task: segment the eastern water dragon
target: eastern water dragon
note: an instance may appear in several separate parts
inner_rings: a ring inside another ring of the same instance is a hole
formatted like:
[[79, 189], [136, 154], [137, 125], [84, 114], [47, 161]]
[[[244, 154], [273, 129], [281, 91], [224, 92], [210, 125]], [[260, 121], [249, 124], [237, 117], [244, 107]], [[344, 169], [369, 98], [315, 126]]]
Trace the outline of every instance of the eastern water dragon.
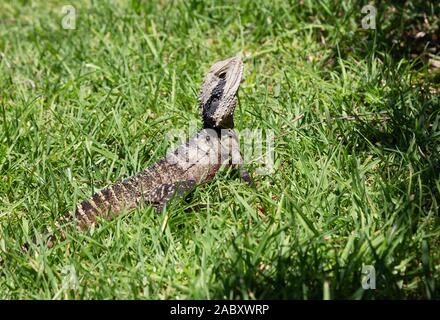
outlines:
[[237, 136], [233, 129], [234, 125], [233, 116], [237, 101], [237, 94], [243, 75], [244, 65], [240, 57], [233, 57], [228, 59], [217, 62], [211, 67], [204, 80], [198, 99], [203, 122], [203, 128], [184, 144], [179, 147], [141, 172], [120, 182], [114, 184], [96, 193], [88, 199], [83, 201], [77, 205], [74, 215], [66, 215], [57, 223], [58, 227], [74, 220], [78, 227], [83, 228], [96, 223], [98, 215], [106, 219], [111, 219], [124, 211], [129, 211], [138, 207], [143, 203], [152, 204], [159, 213], [173, 197], [181, 197], [196, 185], [212, 180], [220, 168], [233, 166], [239, 168], [241, 176], [249, 185], [253, 186], [253, 182], [249, 174], [244, 168]]

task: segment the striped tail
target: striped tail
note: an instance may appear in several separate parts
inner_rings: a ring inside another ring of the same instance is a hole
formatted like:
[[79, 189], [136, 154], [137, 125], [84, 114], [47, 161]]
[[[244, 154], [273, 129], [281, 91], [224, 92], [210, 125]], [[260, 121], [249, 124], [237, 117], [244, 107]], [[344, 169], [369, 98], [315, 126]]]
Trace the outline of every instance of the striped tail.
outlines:
[[78, 220], [79, 227], [83, 227], [94, 224], [96, 221], [96, 217], [99, 216], [109, 220], [118, 215], [124, 210], [129, 210], [137, 207], [141, 194], [139, 184], [137, 183], [138, 177], [132, 177], [115, 184], [96, 193], [90, 198], [80, 203], [76, 208], [75, 215]]

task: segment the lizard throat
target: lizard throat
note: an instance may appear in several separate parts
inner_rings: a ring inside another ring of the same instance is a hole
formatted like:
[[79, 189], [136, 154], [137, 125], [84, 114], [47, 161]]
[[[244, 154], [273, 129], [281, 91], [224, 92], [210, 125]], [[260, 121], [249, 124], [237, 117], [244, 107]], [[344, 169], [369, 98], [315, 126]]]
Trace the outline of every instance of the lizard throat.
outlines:
[[225, 100], [227, 100], [227, 94], [225, 95], [224, 89], [226, 85], [226, 79], [220, 79], [217, 84], [213, 89], [210, 94], [208, 99], [202, 106], [202, 115], [204, 126], [204, 128], [233, 128], [233, 110], [231, 113], [231, 108], [233, 109], [234, 105], [225, 104]]

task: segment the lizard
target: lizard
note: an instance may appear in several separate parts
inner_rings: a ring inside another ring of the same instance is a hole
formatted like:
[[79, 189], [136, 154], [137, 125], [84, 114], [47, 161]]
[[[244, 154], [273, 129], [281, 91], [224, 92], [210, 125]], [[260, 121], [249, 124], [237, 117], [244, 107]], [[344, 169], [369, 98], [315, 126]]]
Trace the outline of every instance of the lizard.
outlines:
[[[144, 203], [153, 205], [157, 212], [161, 212], [174, 197], [181, 197], [197, 185], [212, 180], [221, 167], [235, 167], [239, 169], [241, 178], [251, 186], [255, 186], [250, 175], [246, 170], [240, 152], [238, 138], [234, 130], [234, 111], [237, 104], [237, 93], [243, 77], [244, 64], [240, 57], [236, 56], [214, 63], [205, 77], [198, 97], [198, 101], [204, 127], [185, 143], [137, 174], [107, 187], [97, 192], [87, 199], [77, 204], [74, 214], [70, 214], [70, 219], [65, 215], [62, 220], [66, 223], [73, 217], [78, 228], [82, 229], [96, 223], [98, 216], [110, 220], [124, 211], [132, 211]], [[62, 238], [66, 238], [63, 231]]]

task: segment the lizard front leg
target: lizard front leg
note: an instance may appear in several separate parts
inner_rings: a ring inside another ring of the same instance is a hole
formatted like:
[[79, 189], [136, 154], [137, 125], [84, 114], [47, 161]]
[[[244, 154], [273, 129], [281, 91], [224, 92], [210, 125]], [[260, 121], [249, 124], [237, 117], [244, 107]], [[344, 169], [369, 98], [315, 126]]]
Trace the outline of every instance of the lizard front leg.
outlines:
[[240, 177], [251, 187], [255, 188], [255, 185], [249, 173], [245, 168], [243, 159], [240, 152], [239, 140], [234, 130], [228, 129], [222, 132], [221, 140], [222, 154], [222, 159], [223, 163], [228, 163], [233, 169], [238, 169], [240, 173]]

